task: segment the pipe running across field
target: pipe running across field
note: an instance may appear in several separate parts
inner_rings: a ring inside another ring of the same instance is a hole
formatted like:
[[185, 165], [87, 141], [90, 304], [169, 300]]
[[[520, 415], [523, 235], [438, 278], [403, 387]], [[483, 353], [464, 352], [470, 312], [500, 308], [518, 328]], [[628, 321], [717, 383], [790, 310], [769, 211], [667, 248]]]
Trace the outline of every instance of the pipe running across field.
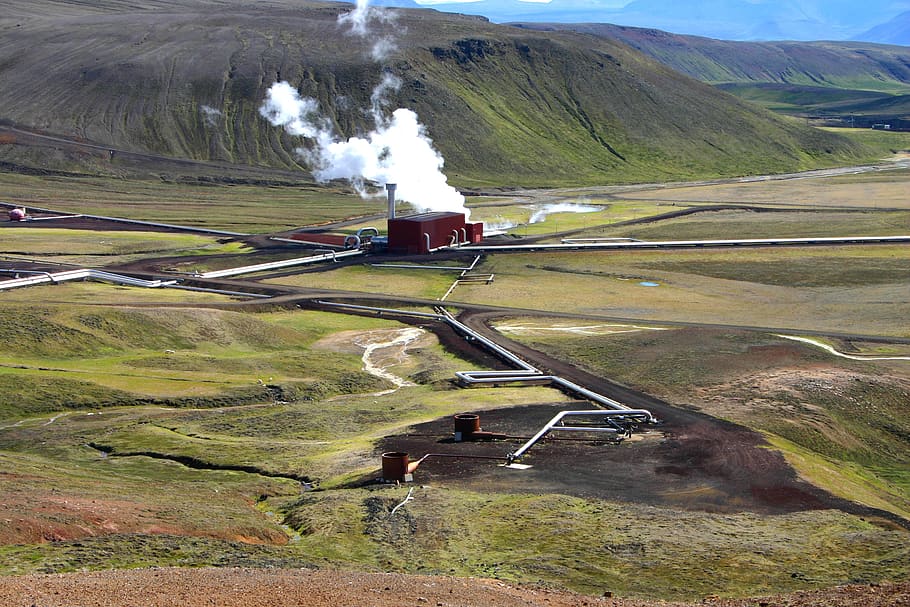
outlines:
[[[548, 434], [553, 431], [586, 432], [598, 432], [616, 435], [629, 433], [627, 422], [642, 423], [650, 423], [655, 420], [648, 410], [624, 408], [626, 409], [600, 410], [575, 410], [561, 411], [521, 447], [507, 456], [507, 460], [510, 464], [521, 458], [531, 447]], [[604, 418], [609, 427], [599, 426], [565, 426], [562, 421], [567, 417], [576, 417], [578, 416], [590, 417], [594, 416]], [[618, 421], [613, 420], [618, 417]]]
[[248, 274], [306, 264], [328, 261], [336, 261], [340, 258], [363, 254], [362, 250], [350, 250], [341, 252], [330, 251], [321, 255], [317, 255], [239, 267], [221, 270], [217, 270], [194, 274], [194, 277], [201, 278], [218, 278]]
[[[34, 274], [27, 277], [13, 279], [5, 281], [0, 281], [0, 290], [4, 290], [21, 287], [32, 286], [45, 283], [55, 284], [68, 281], [89, 279], [126, 285], [150, 288], [168, 287], [177, 284], [177, 280], [167, 281], [155, 280], [151, 281], [94, 269], [77, 269], [55, 273], [41, 272], [28, 272]], [[25, 270], [20, 273], [27, 273]]]
[[[602, 432], [616, 435], [628, 434], [631, 424], [653, 424], [659, 422], [649, 411], [642, 409], [632, 409], [617, 401], [558, 376], [546, 374], [508, 350], [459, 321], [443, 307], [436, 307], [436, 314], [318, 301], [324, 305], [361, 311], [373, 311], [379, 314], [390, 313], [431, 318], [445, 322], [456, 331], [518, 368], [505, 371], [458, 371], [455, 375], [464, 386], [485, 385], [497, 385], [506, 383], [541, 384], [553, 385], [566, 392], [591, 401], [605, 408], [579, 411], [562, 411], [524, 445], [506, 458], [510, 463], [519, 458], [546, 434], [555, 430], [562, 431]], [[591, 416], [603, 418], [608, 426], [561, 426], [562, 419], [568, 416]]]

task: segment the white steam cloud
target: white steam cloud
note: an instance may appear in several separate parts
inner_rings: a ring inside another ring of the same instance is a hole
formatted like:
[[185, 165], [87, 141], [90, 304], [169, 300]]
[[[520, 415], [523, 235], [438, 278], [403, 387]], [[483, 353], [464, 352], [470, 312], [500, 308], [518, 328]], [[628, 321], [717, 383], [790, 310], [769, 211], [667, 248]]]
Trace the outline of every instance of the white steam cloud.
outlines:
[[[402, 108], [389, 112], [389, 95], [400, 88], [402, 82], [391, 73], [385, 72], [381, 81], [372, 91], [370, 112], [375, 124], [374, 130], [363, 136], [345, 139], [336, 133], [327, 119], [322, 115], [316, 99], [303, 97], [287, 82], [277, 82], [271, 86], [259, 113], [276, 126], [282, 126], [289, 134], [310, 139], [312, 146], [297, 151], [310, 166], [317, 180], [347, 179], [362, 196], [385, 197], [381, 186], [387, 183], [397, 183], [396, 198], [410, 203], [420, 211], [452, 211], [470, 214], [464, 205], [464, 197], [448, 183], [442, 171], [444, 160], [436, 150], [414, 111]], [[369, 6], [368, 0], [358, 0], [354, 10], [339, 17], [339, 24], [350, 24], [350, 33], [365, 37], [370, 36], [369, 23], [374, 20], [389, 22], [394, 19], [390, 13]], [[380, 38], [373, 44], [372, 57], [395, 49], [391, 38]]]
[[223, 115], [221, 111], [208, 105], [201, 105], [200, 110], [207, 126], [216, 126], [218, 121]]
[[369, 6], [369, 0], [358, 0], [353, 11], [339, 15], [338, 20], [339, 25], [350, 25], [350, 33], [363, 37], [371, 36], [374, 38], [371, 50], [371, 56], [374, 60], [381, 61], [393, 53], [396, 48], [394, 40], [391, 36], [374, 36], [370, 29], [370, 22], [375, 21], [387, 23], [392, 23], [396, 20], [394, 13]]
[[433, 147], [415, 113], [409, 109], [399, 108], [394, 111], [391, 118], [364, 138], [351, 138], [346, 141], [335, 141], [322, 150], [323, 168], [318, 171], [317, 178], [324, 179], [345, 178], [355, 183], [359, 180], [397, 184], [396, 197], [411, 203], [420, 210], [448, 211], [465, 212], [463, 196], [448, 184], [445, 176], [442, 172], [443, 158]]
[[399, 90], [401, 86], [401, 80], [393, 74], [385, 72], [382, 81], [375, 87], [371, 94], [371, 110], [374, 121], [379, 125], [383, 120], [385, 115], [384, 110], [390, 103], [388, 94]]
[[297, 90], [288, 83], [283, 81], [272, 85], [268, 91], [267, 98], [260, 108], [260, 114], [276, 126], [283, 126], [288, 133], [292, 135], [312, 138], [318, 136], [328, 129], [328, 124], [318, 113], [318, 104], [314, 98], [301, 98]]
[[362, 36], [367, 36], [369, 21], [374, 17], [378, 11], [374, 8], [369, 6], [369, 0], [357, 0], [354, 10], [348, 13], [341, 14], [338, 18], [339, 24], [350, 24], [352, 33]]
[[387, 36], [379, 38], [375, 41], [371, 49], [371, 57], [377, 61], [382, 61], [390, 56], [398, 48], [392, 38]]
[[566, 213], [592, 213], [604, 210], [603, 206], [582, 203], [562, 202], [530, 206], [531, 212], [528, 223], [531, 224], [543, 222], [549, 214]]
[[340, 138], [330, 129], [329, 124], [317, 111], [318, 105], [314, 99], [301, 97], [288, 82], [276, 82], [268, 91], [267, 99], [260, 108], [260, 113], [274, 125], [284, 127], [288, 133], [313, 139], [314, 148], [300, 153], [309, 162], [317, 180], [345, 179], [350, 181], [363, 196], [385, 196], [380, 188], [369, 189], [368, 182], [379, 184], [397, 183], [396, 198], [410, 203], [421, 211], [452, 211], [466, 213], [463, 196], [449, 184], [442, 170], [444, 160], [436, 150], [414, 112], [404, 108], [396, 109], [388, 119], [382, 113], [383, 87], [392, 86], [388, 78], [374, 92], [372, 109], [377, 122], [376, 128], [363, 137]]

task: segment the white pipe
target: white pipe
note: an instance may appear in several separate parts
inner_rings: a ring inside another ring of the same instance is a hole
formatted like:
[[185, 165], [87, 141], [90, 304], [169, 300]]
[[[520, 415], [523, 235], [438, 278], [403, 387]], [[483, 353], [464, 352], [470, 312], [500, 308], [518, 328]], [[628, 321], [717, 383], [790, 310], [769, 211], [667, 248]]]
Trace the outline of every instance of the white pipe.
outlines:
[[[561, 412], [562, 416], [570, 414], [603, 416], [607, 418], [632, 419], [640, 423], [656, 423], [657, 419], [647, 410], [630, 408], [616, 401], [587, 389], [560, 377], [546, 374], [521, 359], [506, 349], [461, 323], [442, 306], [436, 308], [437, 314], [422, 313], [365, 306], [317, 301], [318, 303], [342, 308], [380, 312], [386, 311], [392, 313], [434, 318], [445, 322], [458, 332], [479, 343], [499, 356], [517, 366], [520, 370], [496, 371], [468, 371], [456, 372], [455, 375], [466, 385], [524, 382], [543, 382], [555, 384], [566, 390], [598, 403], [609, 408], [594, 410]], [[529, 445], [520, 450], [519, 456], [531, 446]], [[555, 417], [551, 424], [560, 421]], [[611, 429], [604, 429], [605, 433]], [[614, 430], [619, 433], [619, 429]]]
[[150, 281], [93, 269], [79, 269], [54, 273], [43, 272], [39, 275], [4, 281], [0, 281], [0, 290], [31, 286], [46, 283], [56, 283], [77, 280], [90, 279], [121, 284], [150, 288], [156, 288], [175, 285], [177, 281], [164, 281], [158, 280]]
[[461, 281], [457, 278], [450, 286], [446, 292], [439, 299], [439, 301], [445, 301], [458, 285]]
[[348, 257], [362, 254], [362, 251], [354, 249], [336, 253], [333, 251], [329, 254], [320, 255], [252, 265], [228, 269], [195, 274], [194, 276], [200, 278], [218, 278], [258, 272], [263, 271], [330, 260], [334, 261], [341, 257]]
[[[98, 215], [84, 214], [80, 214], [79, 217], [138, 225], [166, 228], [207, 234], [211, 234], [240, 237], [249, 236], [251, 234], [189, 226], [137, 220], [117, 217]], [[65, 214], [65, 211], [51, 209], [38, 207], [32, 207], [33, 212], [52, 213]], [[15, 205], [9, 205], [5, 203], [0, 203], [0, 206], [10, 207]]]
[[462, 323], [456, 320], [449, 312], [444, 309], [439, 309], [440, 313], [444, 316], [445, 322], [461, 333], [467, 335], [472, 339], [480, 343], [501, 357], [522, 369], [540, 373], [540, 371], [527, 363], [509, 351], [487, 338], [474, 331]]
[[371, 267], [378, 268], [414, 269], [425, 270], [436, 270], [459, 271], [470, 269], [465, 267], [447, 266], [440, 266], [420, 264], [386, 264], [376, 263], [374, 264], [370, 264]]
[[74, 215], [66, 215], [46, 217], [27, 217], [26, 221], [30, 222], [45, 221], [63, 219], [74, 219], [79, 218], [84, 216], [80, 214]]
[[591, 432], [604, 432], [618, 435], [622, 430], [615, 428], [572, 426], [557, 426], [565, 417], [574, 416], [594, 416], [607, 418], [608, 422], [611, 417], [624, 417], [643, 418], [647, 421], [653, 419], [649, 411], [628, 409], [626, 410], [593, 410], [561, 411], [555, 416], [529, 440], [517, 450], [507, 456], [509, 463], [514, 462], [527, 452], [533, 445], [550, 432], [555, 430], [564, 431]]
[[27, 270], [7, 269], [3, 269], [5, 270], [0, 270], [0, 272], [14, 275], [14, 280], [20, 278], [18, 274], [35, 275], [46, 276], [51, 282], [56, 284], [54, 277], [50, 272], [44, 271]]
[[640, 240], [627, 237], [598, 237], [596, 238], [562, 238], [561, 242], [565, 244], [590, 243], [615, 242], [640, 242]]
[[470, 245], [464, 248], [471, 251], [493, 252], [498, 251], [559, 250], [599, 250], [652, 248], [656, 249], [667, 248], [747, 246], [787, 246], [810, 245], [841, 245], [891, 243], [910, 243], [910, 234], [901, 236], [868, 236], [750, 239], [679, 241], [646, 241], [581, 243], [569, 244], [534, 244], [493, 246], [489, 245]]
[[[598, 403], [611, 409], [629, 409], [625, 405], [582, 387], [574, 383], [559, 377], [553, 377], [552, 381], [566, 390]], [[653, 419], [650, 421], [657, 421]]]
[[327, 306], [360, 311], [368, 311], [377, 312], [378, 314], [385, 313], [410, 316], [430, 318], [438, 320], [444, 320], [444, 318], [438, 314], [388, 308], [341, 303], [319, 300], [315, 300], [315, 303]]

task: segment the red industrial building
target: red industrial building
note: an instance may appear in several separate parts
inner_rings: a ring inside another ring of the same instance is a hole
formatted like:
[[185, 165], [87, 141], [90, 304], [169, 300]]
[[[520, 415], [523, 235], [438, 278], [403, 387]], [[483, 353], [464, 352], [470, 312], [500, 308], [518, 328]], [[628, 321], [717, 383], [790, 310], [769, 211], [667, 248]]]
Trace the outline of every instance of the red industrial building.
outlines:
[[479, 243], [483, 236], [483, 223], [466, 223], [466, 214], [453, 212], [429, 212], [403, 217], [393, 217], [388, 220], [388, 247], [391, 252], [413, 254], [424, 254], [445, 247]]

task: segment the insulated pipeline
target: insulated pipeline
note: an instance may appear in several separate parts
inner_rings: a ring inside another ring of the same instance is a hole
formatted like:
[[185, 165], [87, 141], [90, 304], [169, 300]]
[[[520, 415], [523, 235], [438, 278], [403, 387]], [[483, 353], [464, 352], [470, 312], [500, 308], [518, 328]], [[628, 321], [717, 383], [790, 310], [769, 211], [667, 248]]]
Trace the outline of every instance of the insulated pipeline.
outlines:
[[588, 416], [605, 417], [607, 422], [612, 424], [611, 418], [616, 417], [630, 419], [641, 422], [647, 422], [654, 419], [648, 410], [625, 409], [623, 410], [589, 410], [561, 411], [555, 416], [536, 434], [517, 450], [508, 456], [509, 464], [521, 458], [530, 448], [551, 431], [598, 432], [613, 434], [618, 434], [624, 431], [619, 427], [566, 426], [560, 424], [565, 417]]

